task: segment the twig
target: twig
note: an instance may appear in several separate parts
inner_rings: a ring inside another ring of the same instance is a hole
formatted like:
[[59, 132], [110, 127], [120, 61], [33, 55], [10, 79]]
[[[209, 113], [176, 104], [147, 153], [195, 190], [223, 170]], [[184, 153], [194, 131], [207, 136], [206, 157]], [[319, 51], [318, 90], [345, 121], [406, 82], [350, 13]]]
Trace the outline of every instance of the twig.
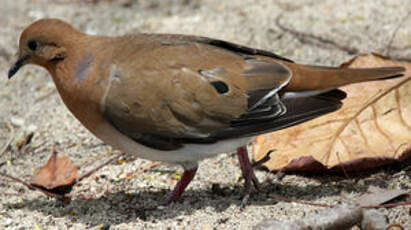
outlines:
[[15, 132], [13, 126], [9, 124], [11, 123], [6, 123], [7, 127], [10, 131], [11, 133], [9, 138], [5, 145], [4, 145], [0, 151], [0, 157], [4, 154], [10, 145], [15, 136]]
[[[40, 187], [34, 186], [20, 179], [5, 173], [0, 172], [0, 176], [2, 176], [12, 180], [13, 181], [21, 184], [32, 190], [36, 190], [41, 192], [50, 197], [56, 198], [56, 199], [64, 201], [68, 201], [69, 197], [67, 196], [51, 192], [48, 191]], [[87, 177], [88, 177], [101, 168], [109, 164], [120, 157], [125, 155], [125, 153], [121, 153], [113, 157], [95, 168], [84, 174], [79, 177], [74, 185], [77, 185], [78, 183], [79, 182]], [[55, 145], [53, 145], [53, 152], [55, 152]]]
[[[275, 21], [276, 25], [277, 26], [282, 30], [292, 34], [293, 35], [303, 43], [309, 43], [317, 46], [323, 48], [330, 48], [326, 46], [329, 45], [340, 50], [348, 53], [349, 54], [355, 54], [360, 53], [358, 49], [354, 47], [345, 46], [341, 45], [334, 41], [323, 38], [312, 34], [300, 32], [296, 30], [289, 28], [286, 27], [280, 23], [280, 21], [282, 17], [281, 13], [276, 19]], [[317, 42], [315, 42], [311, 41], [313, 40]]]
[[392, 44], [399, 30], [403, 25], [407, 19], [411, 14], [411, 11], [409, 11], [403, 18], [394, 31], [392, 35], [390, 40], [385, 48], [386, 49], [385, 56], [390, 56], [390, 53], [392, 49]]
[[252, 164], [252, 167], [258, 167], [270, 160], [271, 158], [270, 156], [272, 152], [276, 151], [274, 150], [269, 150], [264, 157], [257, 161]]
[[[31, 140], [33, 136], [33, 134], [32, 132], [27, 135], [26, 135], [22, 141], [16, 141], [15, 145], [16, 145], [17, 150], [16, 154], [13, 154], [10, 159], [0, 162], [0, 167], [8, 163], [9, 162], [13, 162], [15, 159], [20, 158], [20, 157], [23, 153], [26, 154], [26, 147], [27, 145]], [[10, 140], [14, 139], [15, 138], [11, 138]], [[12, 143], [9, 143], [9, 147], [10, 145]], [[3, 151], [2, 155], [4, 153]], [[7, 150], [6, 146], [5, 147]], [[1, 153], [0, 155], [1, 157]]]
[[389, 225], [387, 216], [376, 210], [367, 210], [354, 203], [345, 203], [320, 212], [314, 215], [302, 218], [298, 218], [293, 220], [283, 221], [278, 221], [274, 219], [270, 220], [265, 220], [253, 228], [259, 230], [272, 230], [276, 229], [289, 230], [305, 230], [320, 229], [324, 230], [345, 229], [349, 229], [357, 224], [362, 229], [369, 229], [378, 230], [389, 229]]
[[[411, 62], [411, 58], [410, 57], [403, 54], [401, 55], [402, 54], [397, 54], [394, 56], [389, 57], [398, 61]], [[405, 50], [409, 50], [411, 48], [409, 47], [401, 47], [391, 46], [391, 51], [395, 51], [404, 52]]]
[[315, 215], [303, 218], [299, 218], [294, 220], [284, 221], [283, 222], [275, 220], [267, 220], [257, 225], [254, 229], [263, 230], [271, 230], [278, 229], [287, 230], [291, 229], [296, 230], [321, 229], [325, 230], [338, 229], [347, 229], [361, 222], [363, 218], [363, 211], [358, 205], [352, 204], [343, 204], [333, 208], [325, 210]]
[[117, 155], [111, 158], [110, 159], [89, 171], [78, 177], [77, 181], [75, 185], [79, 184], [77, 183], [88, 177], [94, 173], [98, 170], [107, 165], [111, 163], [116, 160], [125, 155], [124, 151], [123, 153]]
[[[293, 202], [295, 203], [308, 205], [313, 206], [323, 207], [332, 208], [336, 206], [334, 205], [332, 205], [317, 203], [306, 201], [291, 199], [279, 195], [273, 194], [271, 195], [274, 199], [290, 203]], [[411, 205], [411, 201], [406, 201], [404, 202], [399, 202], [386, 204], [374, 205], [360, 206], [360, 207], [365, 209], [382, 208], [390, 208], [400, 206], [406, 206]]]
[[362, 206], [362, 208], [370, 209], [375, 208], [389, 208], [401, 206], [407, 206], [411, 205], [411, 201], [406, 201], [404, 202], [400, 202], [384, 204], [378, 205]]
[[152, 162], [151, 162], [148, 164], [143, 168], [133, 172], [127, 174], [126, 177], [126, 178], [130, 178], [134, 176], [135, 175], [143, 173], [154, 167], [162, 164], [162, 162], [156, 161]]
[[[65, 201], [69, 200], [69, 197], [51, 192], [48, 191], [40, 187], [37, 187], [30, 184], [20, 179], [5, 173], [0, 172], [0, 176], [2, 176], [10, 179], [13, 181], [21, 184], [32, 190], [36, 190], [41, 192], [50, 197], [52, 197], [60, 200]], [[76, 185], [81, 181], [87, 177], [88, 177], [101, 168], [109, 164], [120, 157], [125, 155], [125, 153], [121, 153], [113, 157], [107, 161], [96, 167], [84, 174], [79, 177], [74, 185]], [[55, 145], [53, 145], [53, 153], [55, 150]]]
[[37, 103], [53, 95], [58, 91], [54, 89], [44, 95], [41, 96], [36, 99], [35, 102]]
[[41, 192], [50, 197], [52, 197], [63, 201], [67, 200], [68, 197], [58, 194], [50, 192], [42, 188], [34, 186], [18, 178], [12, 176], [5, 173], [0, 172], [0, 176], [2, 176], [12, 180], [13, 181], [21, 184], [25, 186], [31, 190], [36, 190]]
[[[329, 49], [331, 46], [340, 50], [346, 52], [351, 55], [359, 54], [359, 48], [341, 45], [334, 41], [320, 37], [316, 35], [302, 32], [289, 28], [280, 23], [282, 16], [283, 15], [279, 15], [275, 20], [276, 26], [280, 28], [280, 29], [293, 35], [302, 43], [306, 43], [314, 45], [323, 48]], [[391, 37], [390, 40], [385, 48], [386, 52], [385, 56], [390, 57], [398, 61], [406, 61], [410, 62], [411, 58], [402, 56], [389, 56], [392, 50], [402, 51], [409, 48], [407, 47], [400, 47], [392, 46], [393, 41], [399, 29], [402, 27], [408, 17], [409, 18], [411, 15], [411, 11], [409, 11], [396, 28]]]
[[312, 206], [324, 207], [331, 208], [335, 207], [335, 205], [322, 204], [318, 203], [311, 202], [307, 201], [303, 201], [299, 200], [291, 199], [278, 195], [274, 194], [270, 195], [277, 200], [278, 200], [290, 203], [292, 202], [296, 203], [309, 205]]

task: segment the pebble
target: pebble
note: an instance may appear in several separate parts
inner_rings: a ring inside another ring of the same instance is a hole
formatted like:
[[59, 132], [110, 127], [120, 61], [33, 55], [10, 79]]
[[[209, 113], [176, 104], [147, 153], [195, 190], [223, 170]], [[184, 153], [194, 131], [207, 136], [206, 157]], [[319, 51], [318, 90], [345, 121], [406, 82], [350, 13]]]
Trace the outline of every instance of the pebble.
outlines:
[[20, 127], [24, 125], [25, 121], [23, 118], [17, 117], [11, 117], [10, 121], [12, 125], [17, 126], [15, 127]]

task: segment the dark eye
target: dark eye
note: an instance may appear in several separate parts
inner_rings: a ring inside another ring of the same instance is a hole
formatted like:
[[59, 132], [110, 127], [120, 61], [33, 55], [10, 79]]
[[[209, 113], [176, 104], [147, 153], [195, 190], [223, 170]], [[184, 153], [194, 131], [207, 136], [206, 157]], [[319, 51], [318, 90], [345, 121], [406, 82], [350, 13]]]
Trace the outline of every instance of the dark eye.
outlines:
[[27, 46], [28, 46], [30, 50], [34, 51], [38, 49], [39, 45], [39, 44], [38, 42], [34, 40], [30, 40], [29, 42], [28, 40]]

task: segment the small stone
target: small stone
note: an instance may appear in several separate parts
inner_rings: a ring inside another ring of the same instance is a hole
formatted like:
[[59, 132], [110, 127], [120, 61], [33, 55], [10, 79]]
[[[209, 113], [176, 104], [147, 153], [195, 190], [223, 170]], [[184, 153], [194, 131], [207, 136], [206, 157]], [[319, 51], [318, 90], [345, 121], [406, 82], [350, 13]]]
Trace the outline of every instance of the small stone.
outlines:
[[23, 126], [25, 121], [23, 121], [25, 120], [19, 117], [11, 117], [10, 122], [11, 120], [12, 125], [19, 127]]
[[33, 133], [39, 128], [35, 125], [32, 124], [27, 127], [27, 132], [29, 133]]
[[7, 218], [5, 221], [5, 225], [7, 226], [11, 224], [13, 221], [11, 218]]

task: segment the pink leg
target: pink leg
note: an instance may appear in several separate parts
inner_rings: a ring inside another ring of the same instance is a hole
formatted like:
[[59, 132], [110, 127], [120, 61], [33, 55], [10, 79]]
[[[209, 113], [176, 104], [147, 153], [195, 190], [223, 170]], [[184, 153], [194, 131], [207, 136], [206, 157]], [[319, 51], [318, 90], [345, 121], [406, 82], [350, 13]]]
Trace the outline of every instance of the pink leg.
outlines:
[[167, 201], [166, 199], [165, 206], [166, 206], [174, 202], [178, 201], [181, 197], [186, 188], [192, 180], [194, 177], [198, 168], [197, 165], [195, 168], [187, 170], [184, 171], [180, 180], [176, 185], [173, 190], [169, 195]]
[[248, 200], [250, 195], [251, 183], [252, 182], [257, 190], [259, 190], [259, 183], [254, 173], [252, 164], [251, 164], [248, 156], [248, 152], [246, 147], [245, 146], [237, 149], [237, 154], [244, 179], [245, 180], [244, 187], [245, 190], [241, 205], [242, 210], [245, 206]]

